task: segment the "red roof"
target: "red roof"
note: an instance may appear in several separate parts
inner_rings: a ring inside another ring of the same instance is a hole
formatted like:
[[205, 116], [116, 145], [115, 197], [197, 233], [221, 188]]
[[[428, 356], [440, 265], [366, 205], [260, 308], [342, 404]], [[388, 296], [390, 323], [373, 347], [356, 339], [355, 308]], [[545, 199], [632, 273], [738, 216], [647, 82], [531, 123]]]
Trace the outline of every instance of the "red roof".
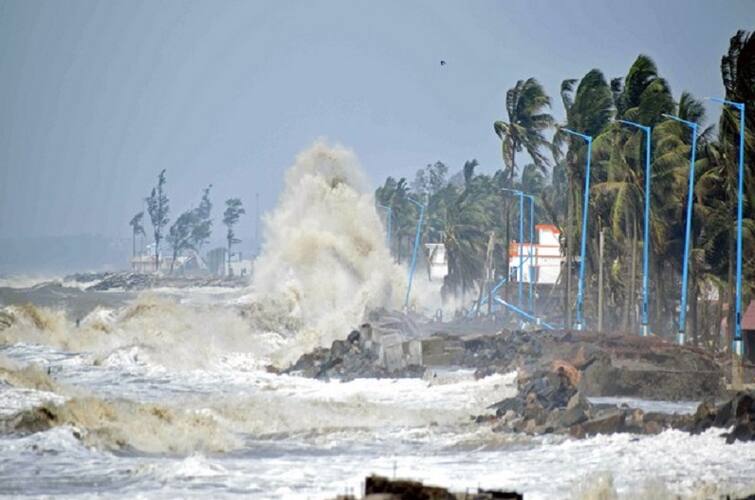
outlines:
[[751, 301], [744, 314], [742, 318], [742, 324], [741, 326], [743, 330], [755, 330], [755, 300]]
[[540, 229], [548, 231], [554, 233], [560, 233], [559, 229], [555, 225], [551, 224], [536, 224], [536, 229]]

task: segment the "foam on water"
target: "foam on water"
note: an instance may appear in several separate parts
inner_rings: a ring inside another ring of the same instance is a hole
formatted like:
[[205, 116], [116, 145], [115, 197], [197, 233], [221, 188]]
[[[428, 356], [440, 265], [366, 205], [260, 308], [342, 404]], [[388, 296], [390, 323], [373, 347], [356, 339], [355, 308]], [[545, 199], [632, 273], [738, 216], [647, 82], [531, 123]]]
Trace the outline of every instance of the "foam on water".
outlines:
[[290, 361], [314, 347], [329, 344], [360, 322], [368, 308], [400, 306], [405, 286], [404, 272], [393, 261], [384, 241], [384, 232], [365, 179], [354, 153], [339, 146], [331, 147], [322, 142], [318, 142], [298, 155], [294, 164], [286, 173], [285, 186], [275, 210], [265, 218], [265, 242], [260, 256], [255, 263], [254, 287], [255, 301], [275, 300], [286, 306], [287, 314], [300, 320], [301, 328], [296, 334], [296, 339], [277, 354], [282, 362]]

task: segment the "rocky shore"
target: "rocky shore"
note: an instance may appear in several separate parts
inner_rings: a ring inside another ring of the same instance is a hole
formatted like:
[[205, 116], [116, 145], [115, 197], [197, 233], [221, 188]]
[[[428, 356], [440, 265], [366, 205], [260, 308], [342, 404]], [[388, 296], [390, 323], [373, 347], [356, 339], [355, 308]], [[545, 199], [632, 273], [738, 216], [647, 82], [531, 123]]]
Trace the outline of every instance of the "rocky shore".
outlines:
[[[564, 434], [579, 438], [597, 434], [627, 433], [654, 434], [670, 428], [698, 434], [712, 427], [721, 429], [726, 442], [755, 440], [755, 392], [726, 393], [723, 369], [715, 358], [703, 350], [674, 344], [655, 337], [570, 331], [503, 331], [496, 334], [455, 336], [452, 332], [439, 330], [445, 325], [417, 325], [402, 314], [371, 318], [376, 322], [364, 324], [327, 348], [319, 348], [304, 355], [284, 372], [322, 379], [423, 377], [429, 371], [443, 368], [474, 370], [477, 378], [494, 373], [519, 372], [517, 396], [496, 403], [490, 409], [495, 413], [474, 417], [478, 423], [491, 426], [496, 431], [532, 434]], [[694, 414], [677, 414], [643, 410], [623, 405], [593, 403], [590, 399], [600, 397], [625, 397], [643, 400], [676, 401], [703, 401]], [[713, 401], [725, 401], [717, 406]]]
[[575, 385], [587, 397], [612, 396], [671, 401], [717, 399], [725, 394], [723, 370], [714, 357], [705, 351], [691, 347], [677, 345], [655, 337], [574, 331], [503, 331], [494, 334], [456, 336], [443, 323], [418, 325], [405, 316], [396, 313], [382, 316], [349, 333], [346, 339], [333, 342], [329, 348], [319, 348], [303, 356], [285, 372], [318, 378], [399, 377], [422, 376], [428, 368], [451, 368], [474, 369], [477, 376], [518, 371], [524, 375], [550, 369], [555, 364], [566, 366], [576, 374]]
[[539, 372], [518, 378], [518, 394], [490, 406], [496, 414], [476, 417], [477, 422], [492, 425], [495, 431], [526, 433], [532, 435], [553, 433], [570, 435], [579, 438], [599, 434], [611, 434], [621, 432], [640, 434], [656, 434], [670, 427], [692, 433], [700, 433], [713, 427], [720, 428], [727, 442], [755, 440], [755, 392], [738, 392], [717, 407], [712, 401], [703, 401], [692, 415], [646, 412], [640, 409], [625, 406], [592, 404], [578, 388], [579, 372], [567, 365], [556, 365], [552, 370]]
[[227, 287], [242, 286], [248, 285], [248, 277], [216, 277], [212, 276], [196, 277], [176, 275], [162, 275], [150, 273], [125, 272], [78, 273], [64, 277], [63, 282], [86, 284], [86, 291], [107, 291], [112, 290], [135, 291], [144, 290], [149, 288], [164, 287], [180, 288], [193, 287], [223, 286]]

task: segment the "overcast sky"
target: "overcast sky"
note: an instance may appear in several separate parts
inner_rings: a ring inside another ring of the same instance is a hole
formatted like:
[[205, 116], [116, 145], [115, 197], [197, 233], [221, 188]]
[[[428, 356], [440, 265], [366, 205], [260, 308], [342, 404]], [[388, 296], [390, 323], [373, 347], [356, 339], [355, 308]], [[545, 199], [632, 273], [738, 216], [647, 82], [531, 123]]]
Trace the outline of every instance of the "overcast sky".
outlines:
[[491, 123], [504, 115], [504, 94], [518, 79], [535, 76], [554, 98], [554, 116], [563, 116], [557, 89], [564, 78], [580, 77], [596, 66], [609, 77], [623, 76], [639, 52], [652, 56], [677, 97], [685, 89], [698, 96], [721, 95], [720, 59], [736, 29], [755, 29], [755, 1], [471, 1], [147, 1], [0, 0], [0, 237], [81, 234], [129, 236], [128, 219], [139, 210], [160, 169], [166, 168], [173, 215], [199, 201], [202, 187], [211, 183], [217, 208], [227, 196], [241, 196], [250, 213], [239, 233], [253, 235], [254, 192], [259, 192], [263, 209], [271, 209], [282, 184], [282, 174], [298, 152], [320, 136], [354, 149], [371, 179], [378, 184], [388, 175], [413, 177], [417, 168], [440, 159], [456, 170], [466, 159], [477, 157], [486, 171], [500, 165], [500, 148]]

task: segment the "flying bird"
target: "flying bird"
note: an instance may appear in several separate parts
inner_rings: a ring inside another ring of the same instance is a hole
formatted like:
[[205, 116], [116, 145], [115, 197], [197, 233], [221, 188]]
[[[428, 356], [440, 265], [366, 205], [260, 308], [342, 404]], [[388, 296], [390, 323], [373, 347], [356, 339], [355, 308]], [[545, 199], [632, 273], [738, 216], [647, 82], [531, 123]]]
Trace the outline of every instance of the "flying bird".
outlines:
[[446, 61], [445, 60], [441, 60], [440, 63], [441, 66], [445, 66], [446, 65]]

